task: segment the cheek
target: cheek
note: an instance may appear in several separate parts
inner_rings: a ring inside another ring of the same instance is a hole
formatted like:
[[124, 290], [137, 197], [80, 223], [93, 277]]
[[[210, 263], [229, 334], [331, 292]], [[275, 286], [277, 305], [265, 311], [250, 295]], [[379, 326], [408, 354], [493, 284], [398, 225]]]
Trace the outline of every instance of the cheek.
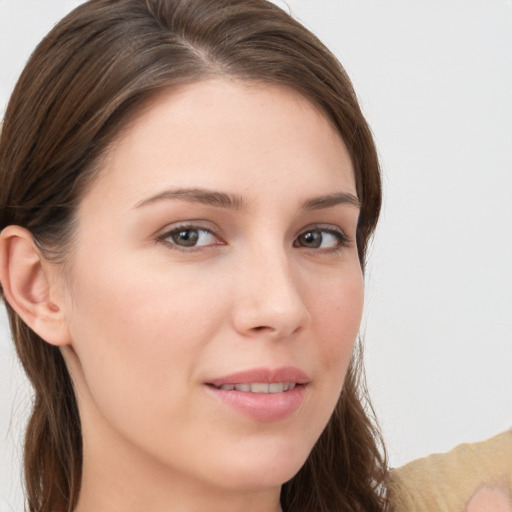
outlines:
[[315, 348], [318, 363], [317, 370], [317, 389], [318, 415], [317, 420], [322, 429], [327, 422], [339, 398], [351, 358], [355, 341], [359, 331], [364, 299], [364, 285], [362, 275], [359, 266], [354, 265], [351, 271], [341, 272], [324, 281], [315, 287], [310, 283], [309, 309], [311, 314]]
[[323, 362], [326, 368], [343, 365], [343, 362], [349, 358], [359, 330], [364, 302], [364, 285], [362, 276], [359, 266], [354, 266], [353, 271], [348, 271], [324, 283], [323, 287], [315, 290], [315, 299], [311, 301], [310, 309], [313, 320], [314, 328], [322, 340], [323, 352]]
[[[184, 272], [170, 272], [154, 266], [134, 265], [119, 258], [116, 265], [102, 264], [100, 260], [87, 266], [88, 273], [81, 275], [78, 265], [73, 291], [74, 303], [70, 323], [73, 346], [78, 356], [83, 383], [96, 406], [104, 415], [124, 421], [138, 421], [145, 411], [152, 414], [157, 410], [164, 414], [171, 414], [174, 407], [184, 399], [202, 348], [212, 336], [223, 316], [219, 312], [223, 306], [215, 292], [216, 288], [205, 282], [190, 283], [190, 276]], [[166, 410], [162, 409], [161, 403], [169, 404]]]

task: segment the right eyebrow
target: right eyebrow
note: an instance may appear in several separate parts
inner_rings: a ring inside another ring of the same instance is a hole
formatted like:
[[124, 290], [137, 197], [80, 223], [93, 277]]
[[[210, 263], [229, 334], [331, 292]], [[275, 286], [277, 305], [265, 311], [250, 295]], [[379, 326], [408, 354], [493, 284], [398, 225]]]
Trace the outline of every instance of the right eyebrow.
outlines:
[[180, 200], [195, 203], [200, 203], [216, 207], [224, 208], [232, 210], [246, 210], [248, 206], [245, 200], [240, 195], [231, 194], [200, 188], [180, 188], [176, 189], [169, 189], [159, 193], [141, 201], [134, 206], [138, 208], [164, 200]]

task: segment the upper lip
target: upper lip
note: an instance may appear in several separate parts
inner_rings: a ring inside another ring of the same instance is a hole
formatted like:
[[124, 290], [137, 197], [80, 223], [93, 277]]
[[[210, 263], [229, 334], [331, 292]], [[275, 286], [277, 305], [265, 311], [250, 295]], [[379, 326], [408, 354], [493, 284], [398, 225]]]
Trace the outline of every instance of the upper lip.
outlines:
[[237, 372], [208, 381], [208, 384], [218, 387], [223, 385], [230, 384], [270, 383], [278, 383], [289, 382], [299, 384], [306, 384], [310, 380], [307, 374], [303, 371], [295, 367], [288, 366], [273, 369], [269, 368], [255, 368]]

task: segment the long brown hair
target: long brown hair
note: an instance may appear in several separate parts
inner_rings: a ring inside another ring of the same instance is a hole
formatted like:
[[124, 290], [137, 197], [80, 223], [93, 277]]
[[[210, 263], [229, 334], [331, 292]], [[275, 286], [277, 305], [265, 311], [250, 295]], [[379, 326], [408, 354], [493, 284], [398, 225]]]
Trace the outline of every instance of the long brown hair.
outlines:
[[[280, 84], [293, 88], [320, 108], [340, 133], [352, 157], [361, 209], [356, 237], [361, 265], [364, 270], [367, 245], [377, 222], [382, 197], [378, 161], [371, 133], [360, 110], [352, 85], [341, 65], [316, 37], [281, 9], [264, 0], [92, 0], [78, 7], [58, 24], [37, 47], [19, 79], [8, 106], [0, 139], [0, 230], [11, 223], [28, 228], [46, 257], [65, 262], [66, 249], [73, 243], [74, 212], [96, 172], [99, 159], [131, 116], [164, 88], [200, 81], [212, 76], [227, 76], [245, 80]], [[281, 504], [286, 512], [383, 511], [388, 507], [385, 490], [386, 462], [379, 432], [375, 425], [362, 374], [360, 350], [356, 349], [338, 404], [326, 428], [300, 472], [282, 487]], [[26, 493], [30, 512], [73, 511], [80, 491], [82, 455], [80, 420], [72, 382], [59, 350], [40, 339], [6, 303], [17, 352], [35, 392], [33, 409], [26, 433], [24, 460]]]

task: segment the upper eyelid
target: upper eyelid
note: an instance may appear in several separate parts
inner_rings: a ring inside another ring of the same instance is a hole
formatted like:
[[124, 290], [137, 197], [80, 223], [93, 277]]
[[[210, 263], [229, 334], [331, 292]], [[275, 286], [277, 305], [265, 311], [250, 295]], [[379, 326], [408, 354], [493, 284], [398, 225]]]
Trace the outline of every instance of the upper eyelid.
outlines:
[[[344, 248], [351, 247], [355, 244], [355, 235], [353, 236], [349, 235], [345, 230], [338, 226], [331, 224], [319, 223], [321, 224], [314, 224], [299, 231], [293, 242], [294, 247], [296, 242], [301, 235], [310, 231], [325, 231], [339, 239], [336, 247], [328, 248], [324, 250], [320, 248], [303, 248], [317, 252], [332, 253], [336, 253]], [[303, 247], [299, 246], [297, 247], [301, 248]]]
[[[223, 239], [214, 229], [195, 223], [185, 221], [183, 222], [179, 222], [169, 225], [158, 232], [154, 240], [158, 244], [164, 244], [171, 250], [186, 254], [190, 254], [205, 251], [219, 246], [226, 245], [226, 243]], [[182, 230], [192, 230], [203, 231], [216, 238], [219, 243], [214, 243], [202, 245], [182, 246], [175, 242], [170, 240], [173, 233]]]
[[168, 224], [162, 229], [158, 230], [157, 235], [161, 236], [166, 235], [177, 230], [182, 229], [192, 229], [208, 231], [218, 237], [219, 229], [215, 227], [211, 222], [202, 220], [188, 220], [186, 221], [179, 221], [172, 223]]
[[331, 224], [327, 224], [321, 223], [319, 224], [313, 224], [301, 229], [298, 233], [297, 236], [308, 231], [316, 230], [337, 233], [349, 239], [349, 236], [346, 231], [338, 226]]
[[[204, 231], [210, 234], [225, 244], [224, 240], [220, 234], [219, 230], [212, 226], [210, 222], [206, 221], [194, 220], [196, 221], [177, 221], [177, 222], [168, 224], [163, 228], [157, 231], [154, 236], [154, 240], [157, 242], [166, 242], [179, 248], [179, 246], [167, 240], [174, 232], [187, 229], [191, 230]], [[203, 248], [208, 246], [199, 246]], [[194, 248], [191, 247], [189, 250]]]

